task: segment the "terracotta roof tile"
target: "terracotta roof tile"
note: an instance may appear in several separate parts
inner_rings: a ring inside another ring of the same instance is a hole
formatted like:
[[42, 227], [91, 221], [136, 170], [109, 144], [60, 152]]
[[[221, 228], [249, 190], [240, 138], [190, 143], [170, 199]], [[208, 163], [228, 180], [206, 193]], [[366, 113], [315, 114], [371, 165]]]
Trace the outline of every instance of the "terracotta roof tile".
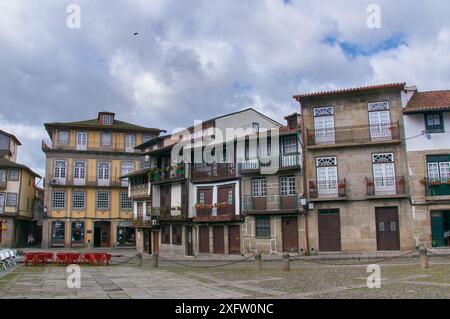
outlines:
[[438, 91], [418, 92], [414, 94], [404, 109], [404, 113], [411, 113], [429, 111], [435, 111], [450, 110], [450, 90], [444, 90], [442, 91]]
[[405, 83], [389, 83], [391, 84], [387, 84], [375, 85], [359, 87], [343, 89], [318, 92], [307, 93], [294, 96], [294, 99], [299, 100], [303, 98], [323, 96], [330, 95], [338, 95], [366, 91], [383, 89], [390, 88], [402, 88], [407, 84]]

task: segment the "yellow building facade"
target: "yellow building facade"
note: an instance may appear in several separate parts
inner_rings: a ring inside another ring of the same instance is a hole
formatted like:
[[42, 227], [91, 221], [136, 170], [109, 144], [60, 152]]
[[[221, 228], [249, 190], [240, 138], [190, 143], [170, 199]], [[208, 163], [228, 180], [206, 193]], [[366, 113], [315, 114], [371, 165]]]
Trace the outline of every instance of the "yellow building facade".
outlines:
[[127, 181], [122, 181], [120, 177], [140, 168], [140, 155], [133, 147], [160, 135], [160, 129], [147, 128], [116, 120], [113, 112], [99, 112], [97, 119], [68, 123], [49, 123], [44, 125], [50, 137], [50, 141], [43, 141], [42, 148], [46, 155], [45, 209], [47, 217], [43, 224], [43, 247], [55, 247], [78, 248], [135, 246], [134, 228], [132, 227], [133, 209], [129, 194]]
[[22, 247], [28, 245], [28, 234], [35, 235], [35, 224], [33, 220], [33, 212], [34, 202], [36, 198], [36, 179], [41, 177], [26, 166], [16, 162], [18, 148], [21, 144], [19, 140], [13, 135], [0, 130], [0, 247], [10, 248], [11, 247]]

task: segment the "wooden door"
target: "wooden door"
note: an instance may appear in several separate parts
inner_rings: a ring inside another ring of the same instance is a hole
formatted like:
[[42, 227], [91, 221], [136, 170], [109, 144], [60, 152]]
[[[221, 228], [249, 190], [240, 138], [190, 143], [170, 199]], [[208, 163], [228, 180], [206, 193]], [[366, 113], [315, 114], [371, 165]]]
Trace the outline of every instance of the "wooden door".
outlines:
[[[202, 189], [198, 189], [197, 196], [197, 202], [198, 204], [207, 205], [212, 205], [213, 189], [214, 188], [200, 188]], [[212, 208], [204, 208], [206, 209], [197, 210], [197, 216], [210, 216], [212, 213]]]
[[207, 226], [200, 226], [199, 229], [199, 242], [198, 244], [200, 253], [209, 253], [209, 227]]
[[235, 194], [235, 190], [234, 185], [232, 186], [227, 186], [219, 187], [218, 190], [218, 204], [222, 204], [223, 203], [227, 204], [227, 206], [218, 208], [218, 215], [230, 215], [235, 214], [235, 199], [234, 201]]
[[153, 238], [152, 243], [153, 241], [153, 252], [159, 254], [160, 250], [160, 232], [158, 231], [154, 231], [156, 232], [152, 232]]
[[193, 256], [193, 231], [191, 226], [187, 226], [186, 229], [186, 245], [187, 255], [189, 256]]
[[224, 227], [222, 226], [214, 226], [213, 229], [213, 252], [216, 254], [223, 254], [225, 253], [224, 244]]
[[228, 228], [229, 249], [229, 254], [234, 254], [239, 255], [241, 254], [240, 243], [240, 226], [238, 225], [229, 225]]
[[325, 252], [336, 252], [341, 251], [341, 245], [340, 222], [340, 217], [339, 210], [320, 210], [318, 217], [319, 239], [319, 250]]
[[170, 214], [171, 206], [171, 185], [162, 185], [160, 189], [161, 193], [160, 194], [160, 206], [161, 210], [165, 212], [168, 211]]
[[380, 251], [396, 251], [400, 250], [399, 228], [398, 215], [398, 207], [382, 207], [375, 209], [376, 217], [377, 241], [377, 249]]
[[299, 252], [298, 237], [298, 217], [282, 217], [282, 242], [283, 252]]

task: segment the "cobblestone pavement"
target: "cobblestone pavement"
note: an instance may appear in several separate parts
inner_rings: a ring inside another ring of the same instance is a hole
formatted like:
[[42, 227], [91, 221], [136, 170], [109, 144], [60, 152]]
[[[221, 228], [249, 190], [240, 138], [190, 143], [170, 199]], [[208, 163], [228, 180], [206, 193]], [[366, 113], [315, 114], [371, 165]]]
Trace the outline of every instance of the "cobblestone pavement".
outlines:
[[188, 298], [211, 299], [250, 298], [387, 298], [450, 298], [450, 259], [431, 259], [430, 269], [422, 270], [418, 265], [418, 260], [411, 260], [403, 262], [389, 262], [381, 265], [382, 285], [380, 289], [368, 289], [366, 285], [368, 273], [365, 265], [351, 265], [297, 264], [293, 261], [291, 272], [281, 271], [281, 263], [265, 263], [262, 271], [255, 271], [253, 263], [238, 264], [220, 267], [200, 267], [193, 264], [189, 267], [181, 265], [171, 265], [168, 261], [156, 269], [151, 267], [150, 262], [146, 262], [143, 267], [138, 267], [131, 263], [116, 266], [100, 267], [81, 266], [81, 289], [67, 289], [66, 279], [68, 275], [65, 267], [52, 266], [44, 267], [29, 267], [19, 266], [13, 271], [0, 273], [0, 298], [114, 298], [140, 298], [171, 299]]

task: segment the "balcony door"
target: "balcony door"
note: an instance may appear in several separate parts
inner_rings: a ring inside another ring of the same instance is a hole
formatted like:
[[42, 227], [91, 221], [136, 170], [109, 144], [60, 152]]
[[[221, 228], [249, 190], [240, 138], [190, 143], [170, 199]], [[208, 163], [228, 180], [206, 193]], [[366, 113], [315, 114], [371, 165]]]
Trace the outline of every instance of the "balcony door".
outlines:
[[319, 197], [338, 197], [338, 182], [337, 161], [337, 157], [329, 157], [327, 158], [320, 158], [316, 159], [317, 181], [317, 185], [318, 193]]
[[76, 150], [83, 151], [85, 151], [87, 148], [87, 140], [88, 136], [87, 132], [77, 132], [76, 141]]
[[[125, 162], [121, 163], [121, 176], [124, 176], [133, 172], [134, 168], [134, 164], [131, 162]], [[125, 179], [121, 181], [121, 186], [126, 187], [128, 186], [128, 181], [129, 180]]]
[[368, 103], [369, 118], [370, 132], [371, 140], [389, 140], [392, 138], [391, 123], [389, 108], [389, 102], [384, 102]]
[[396, 179], [394, 157], [394, 153], [385, 153], [381, 154], [372, 154], [375, 195], [396, 195]]
[[67, 172], [67, 161], [63, 160], [56, 160], [54, 163], [54, 182], [55, 184], [64, 185], [66, 184]]
[[334, 111], [333, 107], [319, 107], [314, 109], [314, 123], [316, 144], [335, 144], [335, 130], [334, 115]]
[[134, 148], [136, 145], [136, 136], [134, 135], [128, 134], [130, 135], [125, 135], [125, 151], [128, 152], [132, 153], [135, 151]]
[[87, 167], [86, 161], [76, 161], [75, 160], [73, 169], [74, 169], [73, 175], [73, 179], [74, 185], [81, 186], [85, 185], [86, 183], [86, 165]]
[[111, 163], [107, 162], [99, 162], [97, 165], [97, 178], [98, 186], [110, 186], [111, 170]]
[[201, 188], [203, 189], [198, 189], [197, 196], [197, 203], [202, 206], [201, 208], [197, 209], [197, 216], [211, 216], [212, 214], [212, 208], [207, 207], [212, 204], [213, 192], [213, 188]]
[[231, 215], [231, 216], [235, 214], [235, 188], [234, 184], [229, 186], [222, 186], [218, 187], [218, 204], [220, 204], [220, 208], [219, 206], [217, 213], [219, 215]]
[[171, 190], [172, 186], [170, 185], [161, 185], [160, 190], [160, 207], [162, 212], [171, 212]]

